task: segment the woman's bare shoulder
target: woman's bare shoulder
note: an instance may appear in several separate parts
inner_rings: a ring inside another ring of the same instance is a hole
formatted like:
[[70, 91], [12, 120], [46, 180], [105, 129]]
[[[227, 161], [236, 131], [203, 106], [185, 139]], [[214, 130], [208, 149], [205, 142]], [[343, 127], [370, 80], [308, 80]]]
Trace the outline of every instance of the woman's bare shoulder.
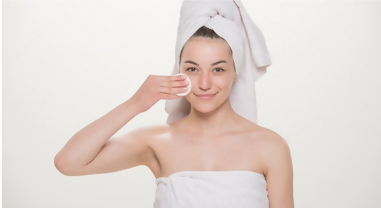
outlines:
[[285, 154], [286, 154], [290, 151], [289, 149], [289, 145], [285, 138], [284, 138], [279, 134], [275, 131], [266, 127], [255, 124], [254, 126], [253, 124], [249, 134], [256, 146], [260, 146], [259, 150], [260, 149], [264, 156], [271, 154], [271, 152], [277, 151], [281, 151]]
[[288, 142], [279, 134], [275, 131], [271, 129], [261, 126], [256, 124], [252, 129], [252, 133], [264, 146], [262, 147], [272, 148], [270, 147], [278, 146], [278, 148], [288, 148]]
[[258, 124], [248, 120], [246, 120], [246, 125], [245, 129], [248, 129], [251, 136], [254, 137], [259, 138], [265, 141], [266, 142], [279, 142], [281, 143], [286, 141], [276, 132], [275, 131], [264, 126], [262, 126]]
[[291, 153], [289, 145], [286, 139], [284, 138], [279, 134], [273, 130], [269, 129], [270, 128], [261, 127], [258, 131], [260, 136], [259, 137], [260, 144], [261, 148], [261, 154], [264, 161], [265, 166], [265, 173], [267, 174], [272, 163], [273, 164], [279, 162], [287, 162], [291, 161]]

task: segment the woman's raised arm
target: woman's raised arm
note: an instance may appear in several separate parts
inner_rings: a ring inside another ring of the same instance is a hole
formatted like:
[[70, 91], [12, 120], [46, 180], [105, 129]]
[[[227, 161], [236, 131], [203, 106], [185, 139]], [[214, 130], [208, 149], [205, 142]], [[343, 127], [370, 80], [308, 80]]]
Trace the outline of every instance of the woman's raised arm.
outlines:
[[75, 134], [70, 139], [54, 158], [54, 163], [57, 169], [64, 175], [84, 175], [100, 173], [113, 172], [125, 169], [139, 165], [146, 165], [150, 156], [154, 156], [146, 141], [149, 130], [142, 128], [136, 129], [118, 138], [111, 138], [114, 134], [138, 114], [144, 112], [152, 107], [155, 103], [161, 99], [169, 100], [180, 98], [176, 94], [186, 91], [183, 87], [188, 85], [184, 81], [186, 77], [176, 76], [169, 76], [149, 75], [145, 81], [134, 95], [128, 100], [113, 109], [103, 116], [86, 126]]

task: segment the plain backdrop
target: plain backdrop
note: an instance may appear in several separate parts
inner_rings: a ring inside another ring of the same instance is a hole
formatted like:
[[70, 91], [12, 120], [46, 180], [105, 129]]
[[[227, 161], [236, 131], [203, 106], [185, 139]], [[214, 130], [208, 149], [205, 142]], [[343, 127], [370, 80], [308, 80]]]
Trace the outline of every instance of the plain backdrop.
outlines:
[[[134, 1], [3, 1], [3, 194], [3, 207], [8, 208], [101, 208], [152, 207], [156, 190], [155, 177], [147, 167], [141, 166], [113, 173], [73, 177], [64, 176], [55, 169], [54, 156], [77, 131], [131, 97], [149, 74], [170, 75], [174, 64], [174, 52], [181, 0], [151, 1]], [[293, 161], [295, 207], [306, 208], [336, 207], [357, 208], [381, 208], [381, 109], [381, 23], [381, 3], [376, 1], [361, 2], [357, 1], [258, 1], [244, 0], [243, 4], [264, 35], [273, 63], [268, 69], [267, 74], [256, 83], [258, 106], [258, 124], [273, 130], [282, 136], [290, 146]], [[165, 123], [167, 116], [164, 110], [164, 101], [162, 100], [148, 111], [137, 116], [115, 135], [119, 135], [141, 126]]]

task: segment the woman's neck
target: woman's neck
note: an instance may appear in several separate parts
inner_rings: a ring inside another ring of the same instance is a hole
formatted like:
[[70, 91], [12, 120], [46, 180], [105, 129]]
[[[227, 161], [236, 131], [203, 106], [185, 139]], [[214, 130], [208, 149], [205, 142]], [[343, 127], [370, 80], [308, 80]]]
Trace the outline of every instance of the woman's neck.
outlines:
[[232, 108], [228, 98], [227, 101], [213, 111], [207, 113], [203, 113], [192, 107], [190, 112], [188, 116], [183, 120], [184, 123], [190, 131], [195, 132], [206, 135], [217, 135], [222, 134], [226, 132], [230, 132], [239, 122], [241, 118]]

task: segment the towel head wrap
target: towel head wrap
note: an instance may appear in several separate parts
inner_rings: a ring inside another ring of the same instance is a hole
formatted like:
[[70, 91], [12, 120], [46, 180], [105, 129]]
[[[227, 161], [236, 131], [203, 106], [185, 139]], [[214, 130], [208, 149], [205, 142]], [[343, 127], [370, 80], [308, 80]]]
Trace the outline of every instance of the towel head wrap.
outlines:
[[[179, 24], [177, 32], [177, 38], [175, 52], [175, 65], [171, 75], [173, 76], [180, 73], [179, 65], [180, 53], [185, 44], [188, 40], [197, 30], [203, 26], [213, 30], [228, 43], [231, 49], [236, 71], [237, 77], [233, 84], [229, 98], [234, 111], [241, 116], [257, 124], [256, 94], [255, 89], [255, 82], [267, 72], [267, 67], [271, 65], [271, 59], [262, 33], [254, 23], [239, 0], [208, 0], [204, 1], [196, 0], [184, 0], [181, 7]], [[171, 123], [188, 115], [190, 111], [190, 104], [184, 96], [178, 99], [165, 101], [165, 111], [169, 114], [166, 123]]]

